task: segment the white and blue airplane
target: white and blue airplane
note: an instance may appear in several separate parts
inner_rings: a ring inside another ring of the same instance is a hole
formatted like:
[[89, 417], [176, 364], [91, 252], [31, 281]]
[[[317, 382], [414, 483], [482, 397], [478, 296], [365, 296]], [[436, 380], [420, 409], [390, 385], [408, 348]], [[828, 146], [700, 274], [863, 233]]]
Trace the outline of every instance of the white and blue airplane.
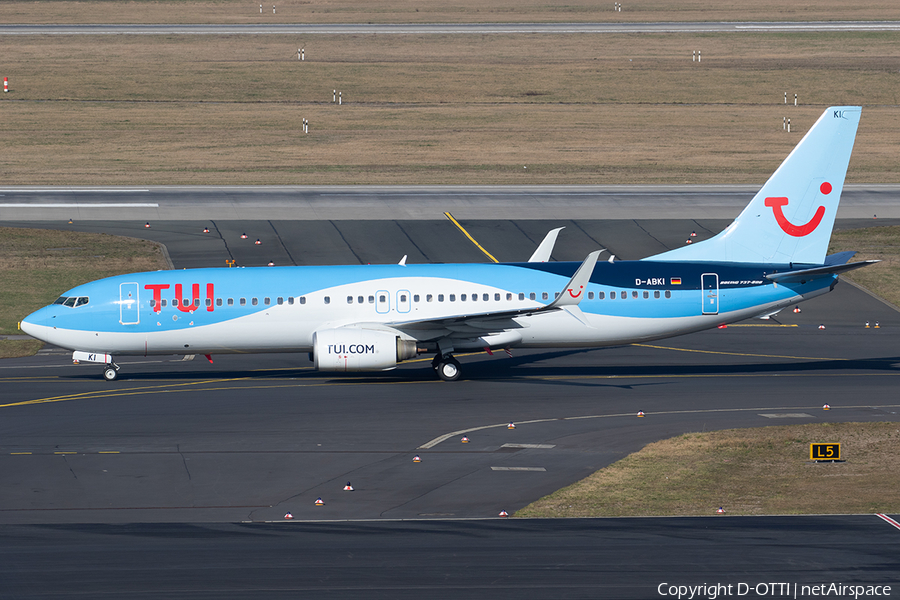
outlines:
[[838, 274], [875, 261], [848, 263], [853, 251], [825, 257], [861, 113], [860, 106], [829, 107], [736, 219], [715, 237], [637, 261], [597, 261], [602, 249], [589, 254], [583, 262], [548, 262], [559, 230], [551, 231], [528, 262], [489, 264], [366, 265], [196, 269], [148, 272], [107, 278], [75, 287], [23, 320], [20, 328], [37, 339], [72, 350], [74, 361], [104, 364], [103, 376], [110, 381], [118, 376], [114, 356], [136, 355], [211, 354], [279, 352], [309, 352], [318, 371], [385, 371], [422, 353], [434, 354], [432, 365], [440, 378], [449, 382], [461, 376], [455, 352], [487, 349], [600, 347], [641, 342], [680, 335], [750, 318], [771, 315], [790, 305], [826, 293], [837, 284]]

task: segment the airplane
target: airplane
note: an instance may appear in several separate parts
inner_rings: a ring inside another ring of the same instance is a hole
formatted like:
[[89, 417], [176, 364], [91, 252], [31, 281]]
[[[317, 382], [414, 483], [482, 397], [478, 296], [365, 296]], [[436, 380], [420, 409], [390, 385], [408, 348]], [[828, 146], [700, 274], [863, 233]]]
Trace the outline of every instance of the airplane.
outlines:
[[840, 106], [827, 109], [735, 220], [715, 237], [636, 261], [598, 260], [602, 248], [590, 253], [582, 262], [549, 262], [560, 228], [550, 232], [527, 262], [472, 264], [406, 264], [406, 260], [390, 265], [302, 266], [173, 270], [120, 275], [77, 286], [21, 321], [21, 329], [35, 338], [73, 351], [73, 361], [104, 364], [103, 377], [111, 382], [119, 375], [114, 356], [192, 354], [211, 355], [229, 353], [308, 352], [317, 370], [327, 372], [382, 371], [421, 354], [435, 354], [431, 364], [440, 379], [451, 382], [462, 375], [455, 352], [519, 348], [574, 348], [616, 346], [676, 336], [751, 318], [771, 316], [786, 307], [833, 290], [840, 273], [878, 261], [848, 262], [855, 252], [826, 254], [861, 114], [861, 106]]

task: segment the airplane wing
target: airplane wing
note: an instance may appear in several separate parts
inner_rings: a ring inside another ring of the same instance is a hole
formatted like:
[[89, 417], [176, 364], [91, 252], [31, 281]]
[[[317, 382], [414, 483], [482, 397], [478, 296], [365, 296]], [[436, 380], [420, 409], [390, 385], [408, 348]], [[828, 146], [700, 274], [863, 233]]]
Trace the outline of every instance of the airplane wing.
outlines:
[[565, 307], [576, 307], [584, 296], [584, 289], [589, 280], [599, 255], [603, 251], [595, 251], [588, 255], [564, 288], [550, 304], [518, 309], [499, 311], [491, 311], [442, 316], [433, 318], [391, 322], [385, 325], [402, 331], [421, 340], [444, 336], [449, 332], [479, 334], [500, 331], [523, 327], [514, 318], [559, 310]]

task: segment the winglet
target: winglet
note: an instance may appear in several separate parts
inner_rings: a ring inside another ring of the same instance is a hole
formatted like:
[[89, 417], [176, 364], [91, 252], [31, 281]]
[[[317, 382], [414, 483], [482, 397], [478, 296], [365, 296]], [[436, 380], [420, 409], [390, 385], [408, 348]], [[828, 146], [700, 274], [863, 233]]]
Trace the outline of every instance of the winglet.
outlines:
[[399, 262], [398, 265], [402, 266], [406, 266], [406, 262], [407, 258], [408, 255], [404, 255]]
[[572, 277], [566, 286], [553, 302], [546, 306], [546, 310], [568, 306], [578, 305], [584, 296], [584, 289], [589, 281], [598, 258], [602, 250], [591, 252]]
[[559, 233], [565, 227], [561, 227], [550, 230], [528, 261], [529, 262], [545, 262], [549, 261]]

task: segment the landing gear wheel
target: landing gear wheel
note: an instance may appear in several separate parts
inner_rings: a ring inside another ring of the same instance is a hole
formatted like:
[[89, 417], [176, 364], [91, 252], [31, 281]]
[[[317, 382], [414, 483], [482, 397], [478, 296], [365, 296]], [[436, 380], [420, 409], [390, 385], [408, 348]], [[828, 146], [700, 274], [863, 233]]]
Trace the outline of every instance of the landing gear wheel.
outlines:
[[450, 358], [442, 361], [437, 368], [437, 372], [440, 378], [445, 381], [455, 381], [460, 377], [461, 371], [459, 362], [454, 358], [450, 357]]
[[114, 381], [117, 377], [117, 370], [115, 366], [111, 365], [107, 365], [103, 372], [103, 376], [106, 381]]

